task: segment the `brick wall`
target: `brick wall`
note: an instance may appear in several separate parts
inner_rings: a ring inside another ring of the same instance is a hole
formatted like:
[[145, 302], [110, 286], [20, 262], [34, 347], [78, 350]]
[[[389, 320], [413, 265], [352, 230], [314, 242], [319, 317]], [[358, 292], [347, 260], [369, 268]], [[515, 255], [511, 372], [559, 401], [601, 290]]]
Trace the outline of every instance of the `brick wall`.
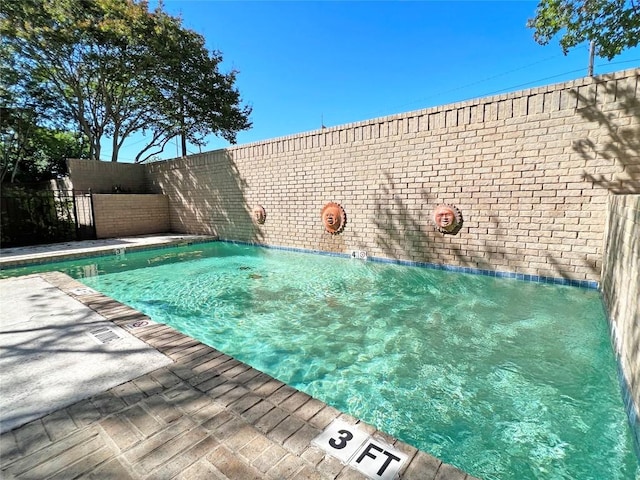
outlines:
[[[314, 131], [148, 165], [147, 172], [148, 189], [168, 195], [172, 231], [176, 232], [214, 234], [224, 238], [283, 246], [341, 252], [359, 248], [374, 256], [598, 282], [602, 265], [607, 196], [611, 193], [640, 193], [640, 113], [638, 95], [639, 69], [622, 72], [412, 112]], [[432, 209], [440, 203], [451, 203], [461, 209], [465, 224], [456, 236], [437, 233], [431, 221]], [[329, 200], [342, 204], [348, 217], [346, 229], [337, 237], [325, 233], [320, 220], [320, 209]], [[260, 203], [268, 212], [265, 224], [258, 226], [252, 222], [251, 209]]]
[[115, 189], [118, 188], [122, 191], [128, 193], [146, 193], [145, 169], [143, 165], [137, 164], [117, 163], [78, 159], [68, 159], [67, 163], [69, 174], [74, 189], [85, 191], [90, 190], [95, 193], [115, 193]]
[[168, 198], [163, 195], [104, 194], [94, 194], [93, 199], [93, 205], [95, 218], [96, 238], [111, 238], [115, 237], [170, 232]]
[[[632, 421], [637, 425], [634, 433], [640, 432], [640, 424], [638, 408], [640, 404], [640, 333], [637, 328], [640, 323], [640, 195], [611, 195], [609, 203], [607, 227], [605, 238], [605, 251], [602, 278], [602, 292], [609, 315], [614, 346], [624, 377], [628, 392], [625, 399]], [[640, 438], [636, 438], [637, 444], [640, 445]]]

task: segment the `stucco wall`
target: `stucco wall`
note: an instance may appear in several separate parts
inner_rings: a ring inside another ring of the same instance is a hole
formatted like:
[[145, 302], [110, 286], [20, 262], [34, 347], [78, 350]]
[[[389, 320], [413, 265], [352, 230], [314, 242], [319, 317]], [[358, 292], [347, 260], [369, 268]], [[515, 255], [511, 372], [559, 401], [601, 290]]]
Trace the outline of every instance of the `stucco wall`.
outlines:
[[[360, 122], [147, 165], [147, 179], [150, 190], [168, 195], [172, 230], [177, 232], [213, 234], [222, 238], [302, 248], [344, 252], [354, 249], [366, 250], [370, 256], [430, 262], [577, 280], [600, 281], [608, 193], [640, 193], [640, 111], [638, 107], [638, 69], [622, 72]], [[433, 229], [431, 210], [440, 203], [454, 203], [462, 212], [465, 224], [456, 236], [444, 235]], [[343, 234], [333, 236], [325, 232], [320, 220], [320, 209], [329, 200], [342, 204], [349, 220]], [[252, 222], [251, 209], [260, 203], [267, 211], [267, 221], [259, 227]]]
[[[609, 203], [607, 227], [604, 246], [605, 252], [602, 279], [602, 293], [609, 315], [614, 346], [624, 377], [627, 389], [625, 401], [632, 420], [636, 425], [635, 434], [640, 432], [639, 408], [640, 401], [640, 195], [611, 195]], [[640, 445], [640, 438], [636, 438], [637, 444]]]
[[93, 198], [93, 203], [96, 232], [96, 238], [110, 238], [122, 236], [138, 235], [169, 232], [170, 228], [168, 200], [166, 196], [162, 195], [105, 194], [95, 194]]

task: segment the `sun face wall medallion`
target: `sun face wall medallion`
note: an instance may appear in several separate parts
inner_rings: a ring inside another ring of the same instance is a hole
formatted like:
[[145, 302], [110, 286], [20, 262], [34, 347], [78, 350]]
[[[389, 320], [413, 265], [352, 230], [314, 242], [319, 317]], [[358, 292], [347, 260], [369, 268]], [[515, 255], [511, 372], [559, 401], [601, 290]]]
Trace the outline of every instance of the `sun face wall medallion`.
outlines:
[[463, 221], [461, 212], [456, 206], [448, 204], [440, 204], [433, 210], [433, 220], [437, 230], [444, 234], [456, 234], [461, 228]]
[[342, 206], [334, 202], [330, 202], [325, 204], [321, 211], [321, 217], [325, 230], [332, 235], [340, 234], [343, 231], [347, 221], [345, 212]]
[[252, 210], [252, 215], [255, 222], [260, 225], [265, 223], [266, 219], [266, 212], [263, 206], [259, 205]]

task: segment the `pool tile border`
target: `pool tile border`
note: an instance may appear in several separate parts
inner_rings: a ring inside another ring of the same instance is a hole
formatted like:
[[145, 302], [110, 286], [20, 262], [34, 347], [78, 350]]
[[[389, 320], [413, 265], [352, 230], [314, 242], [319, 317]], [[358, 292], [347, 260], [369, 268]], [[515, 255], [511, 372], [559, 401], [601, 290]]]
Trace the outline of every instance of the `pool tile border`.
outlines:
[[[373, 262], [393, 264], [438, 270], [500, 278], [513, 279], [528, 282], [550, 284], [583, 288], [590, 289], [599, 289], [599, 282], [594, 281], [569, 279], [558, 277], [552, 277], [493, 270], [457, 266], [427, 262], [421, 262], [370, 256], [366, 259]], [[271, 245], [259, 243], [247, 242], [224, 239], [218, 239], [219, 242], [241, 245], [254, 246], [270, 249], [313, 254], [335, 257], [346, 258], [351, 258], [350, 254], [309, 249]]]
[[616, 346], [620, 340], [616, 327], [610, 316], [610, 307], [607, 303], [605, 298], [603, 298], [604, 308], [607, 320], [609, 335], [616, 362], [616, 372], [621, 395], [633, 438], [633, 443], [637, 457], [640, 462], [640, 418], [637, 413], [638, 409], [632, 394], [632, 388], [625, 375], [623, 367], [623, 359], [620, 354], [620, 349]]

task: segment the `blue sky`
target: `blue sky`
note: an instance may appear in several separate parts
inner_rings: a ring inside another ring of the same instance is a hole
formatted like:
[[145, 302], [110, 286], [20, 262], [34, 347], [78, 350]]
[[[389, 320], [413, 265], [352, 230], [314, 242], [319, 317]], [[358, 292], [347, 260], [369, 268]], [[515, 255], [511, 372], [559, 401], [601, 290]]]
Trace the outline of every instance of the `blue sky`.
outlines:
[[[237, 86], [245, 103], [253, 106], [252, 129], [238, 133], [237, 145], [319, 129], [323, 123], [328, 127], [409, 111], [570, 80], [586, 76], [588, 63], [588, 45], [578, 47], [564, 56], [556, 38], [548, 46], [541, 46], [533, 40], [533, 31], [526, 27], [527, 20], [535, 15], [536, 1], [254, 1], [164, 0], [164, 10], [183, 19], [183, 25], [203, 35], [210, 50], [219, 50], [223, 56], [222, 71], [238, 70]], [[640, 66], [640, 47], [626, 51], [611, 62], [595, 57], [595, 75]], [[122, 151], [120, 161], [132, 161], [141, 143], [140, 138], [133, 138]], [[212, 137], [202, 152], [230, 146], [224, 139]], [[177, 157], [176, 142], [171, 141], [160, 158]], [[102, 158], [110, 158], [109, 146], [105, 145]], [[189, 153], [199, 153], [199, 147], [188, 145]]]

